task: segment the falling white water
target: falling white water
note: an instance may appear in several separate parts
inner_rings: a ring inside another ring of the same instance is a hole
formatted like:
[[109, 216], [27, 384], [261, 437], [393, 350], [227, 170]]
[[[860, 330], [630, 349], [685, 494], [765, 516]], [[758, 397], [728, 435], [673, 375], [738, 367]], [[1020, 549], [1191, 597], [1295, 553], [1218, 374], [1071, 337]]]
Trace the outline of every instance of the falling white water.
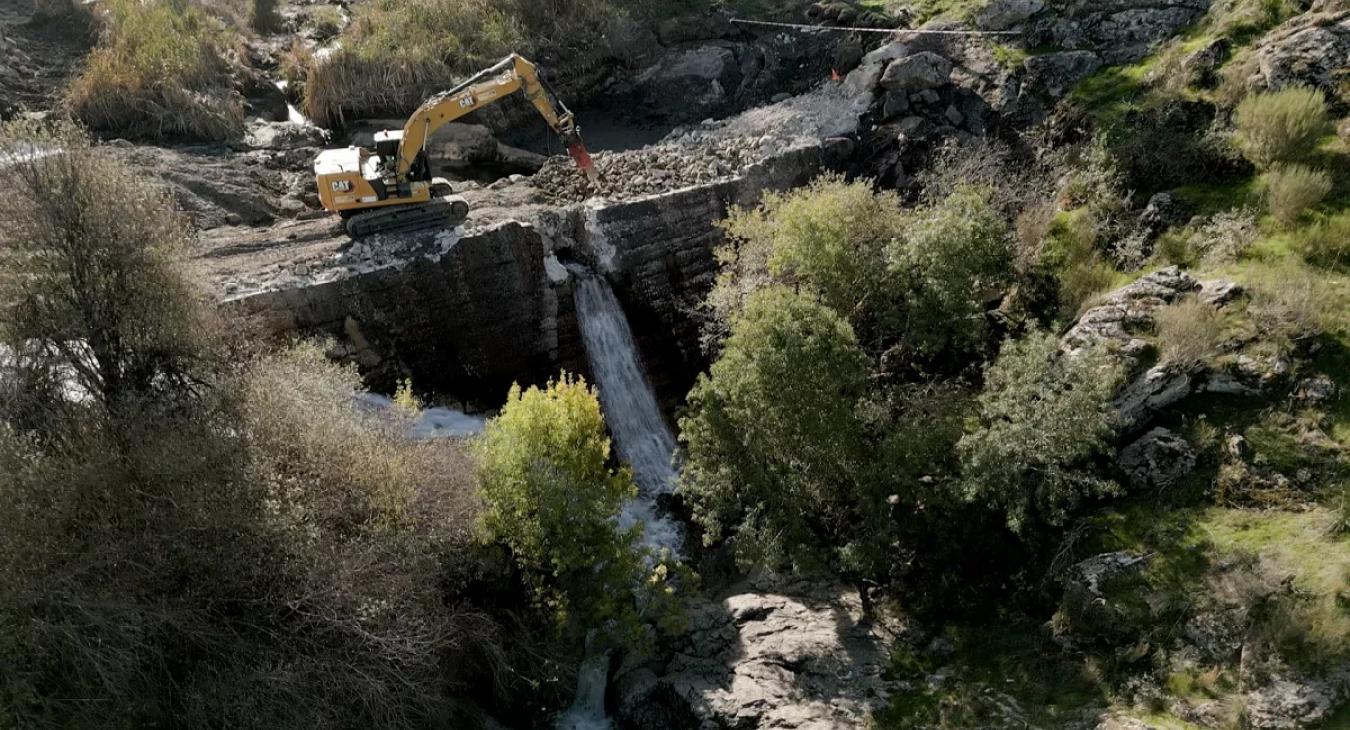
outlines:
[[590, 653], [580, 666], [573, 704], [568, 710], [558, 717], [555, 723], [555, 730], [610, 730], [612, 724], [605, 715], [604, 700], [609, 662], [609, 653], [598, 653]]
[[[288, 122], [301, 126], [310, 126], [311, 122], [297, 107], [288, 100], [287, 102]], [[286, 94], [288, 87], [288, 82], [284, 80], [278, 80], [273, 83], [277, 89]]]
[[588, 273], [578, 276], [575, 299], [580, 327], [588, 359], [619, 457], [632, 467], [639, 487], [639, 497], [625, 506], [620, 525], [626, 528], [641, 521], [645, 525], [643, 544], [654, 549], [666, 548], [678, 553], [681, 538], [678, 524], [659, 513], [656, 503], [659, 496], [671, 492], [678, 476], [672, 460], [676, 450], [676, 439], [665, 421], [643, 367], [629, 323], [613, 291], [604, 278]]
[[[640, 494], [626, 505], [618, 520], [624, 529], [640, 523], [643, 527], [642, 545], [657, 551], [665, 549], [678, 554], [681, 542], [680, 526], [657, 510], [657, 498], [672, 491], [678, 474], [672, 462], [676, 448], [675, 438], [665, 421], [641, 362], [631, 327], [613, 291], [604, 278], [578, 268], [575, 298], [578, 319], [587, 356], [619, 457], [633, 468]], [[604, 697], [607, 684], [608, 653], [590, 652], [581, 666], [573, 705], [556, 720], [555, 730], [611, 730], [612, 724], [605, 714]]]

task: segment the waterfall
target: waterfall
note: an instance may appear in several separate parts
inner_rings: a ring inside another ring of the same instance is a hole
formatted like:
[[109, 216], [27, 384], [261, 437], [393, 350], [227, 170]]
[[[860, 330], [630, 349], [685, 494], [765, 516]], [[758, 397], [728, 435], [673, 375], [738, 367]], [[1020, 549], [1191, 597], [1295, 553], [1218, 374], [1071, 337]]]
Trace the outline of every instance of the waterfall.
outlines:
[[[639, 523], [643, 525], [642, 545], [654, 550], [668, 549], [677, 554], [682, 540], [679, 524], [660, 513], [656, 500], [673, 489], [678, 472], [672, 463], [677, 440], [666, 423], [644, 369], [630, 325], [615, 294], [605, 279], [579, 267], [571, 268], [576, 277], [575, 303], [584, 346], [600, 399], [619, 457], [633, 469], [640, 493], [624, 507], [618, 523], [625, 529]], [[581, 666], [573, 705], [555, 721], [555, 730], [611, 730], [612, 724], [603, 711], [607, 682], [608, 654], [591, 651]]]
[[558, 718], [555, 724], [555, 730], [609, 730], [613, 727], [605, 715], [604, 700], [609, 662], [609, 652], [593, 652], [584, 660], [579, 670], [573, 705]]
[[639, 497], [627, 505], [621, 518], [621, 526], [628, 527], [640, 521], [645, 525], [643, 544], [654, 549], [666, 548], [679, 552], [680, 530], [675, 522], [659, 514], [656, 502], [660, 495], [667, 494], [673, 489], [677, 474], [672, 458], [676, 450], [676, 440], [664, 418], [642, 364], [630, 325], [612, 289], [603, 277], [586, 272], [578, 275], [575, 300], [581, 332], [588, 359], [619, 457], [632, 467], [639, 489]]

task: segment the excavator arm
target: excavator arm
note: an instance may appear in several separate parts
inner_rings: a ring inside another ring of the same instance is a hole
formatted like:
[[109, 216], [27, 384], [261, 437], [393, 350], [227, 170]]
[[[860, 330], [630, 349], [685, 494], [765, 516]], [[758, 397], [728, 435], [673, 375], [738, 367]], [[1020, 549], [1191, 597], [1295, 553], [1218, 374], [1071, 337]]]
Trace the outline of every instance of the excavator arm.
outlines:
[[512, 54], [497, 64], [475, 75], [454, 88], [430, 98], [410, 116], [405, 126], [399, 149], [396, 173], [400, 180], [407, 179], [427, 141], [437, 129], [474, 111], [490, 105], [521, 90], [553, 131], [560, 136], [577, 165], [594, 181], [596, 172], [582, 140], [573, 115], [549, 90], [542, 81], [534, 64], [518, 55]]

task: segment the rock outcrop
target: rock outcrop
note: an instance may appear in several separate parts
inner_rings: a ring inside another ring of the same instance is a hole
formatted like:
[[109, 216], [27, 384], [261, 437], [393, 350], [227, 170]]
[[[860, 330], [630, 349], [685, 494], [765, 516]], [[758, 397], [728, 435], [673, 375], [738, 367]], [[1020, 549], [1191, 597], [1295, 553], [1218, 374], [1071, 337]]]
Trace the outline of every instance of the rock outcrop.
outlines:
[[1148, 564], [1147, 556], [1129, 552], [1114, 552], [1093, 556], [1071, 567], [1065, 580], [1063, 597], [1053, 621], [1054, 639], [1069, 651], [1093, 645], [1112, 647], [1136, 638], [1140, 626], [1149, 620], [1148, 606], [1139, 590], [1144, 586], [1143, 572]]
[[[892, 684], [885, 677], [889, 664], [889, 649], [896, 627], [883, 619], [868, 620], [863, 616], [856, 592], [838, 585], [799, 583], [782, 586], [760, 583], [742, 586], [721, 599], [691, 609], [687, 634], [656, 672], [646, 666], [633, 669], [620, 676], [619, 727], [632, 730], [664, 727], [778, 730], [849, 730], [865, 725], [869, 712], [886, 706]], [[668, 725], [671, 718], [697, 718], [697, 725]]]
[[1165, 489], [1174, 486], [1194, 469], [1196, 462], [1195, 453], [1186, 440], [1168, 429], [1155, 428], [1121, 450], [1118, 461], [1131, 486], [1137, 489]]
[[1329, 97], [1335, 98], [1341, 93], [1345, 67], [1350, 66], [1350, 10], [1331, 10], [1327, 9], [1299, 15], [1267, 34], [1257, 45], [1259, 70], [1251, 85], [1271, 89], [1278, 89], [1294, 85], [1312, 86], [1326, 91]]
[[1061, 339], [1060, 353], [1070, 357], [1086, 349], [1103, 347], [1116, 354], [1131, 375], [1115, 399], [1118, 432], [1126, 436], [1135, 435], [1145, 429], [1156, 414], [1195, 393], [1254, 394], [1269, 386], [1276, 377], [1287, 370], [1287, 364], [1244, 356], [1224, 370], [1213, 370], [1204, 366], [1178, 364], [1165, 361], [1140, 370], [1152, 348], [1145, 336], [1154, 326], [1157, 311], [1189, 295], [1194, 295], [1216, 307], [1227, 305], [1241, 293], [1241, 288], [1229, 281], [1215, 280], [1200, 282], [1174, 266], [1153, 272], [1130, 284], [1104, 296], [1100, 303], [1083, 313]]

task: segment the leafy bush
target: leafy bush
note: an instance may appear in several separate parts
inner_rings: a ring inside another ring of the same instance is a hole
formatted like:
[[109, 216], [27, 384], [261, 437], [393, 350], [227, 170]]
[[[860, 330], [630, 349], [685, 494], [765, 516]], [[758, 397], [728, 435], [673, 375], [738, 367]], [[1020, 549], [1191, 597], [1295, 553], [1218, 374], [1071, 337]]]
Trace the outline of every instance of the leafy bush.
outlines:
[[941, 201], [916, 210], [908, 218], [899, 236], [888, 246], [890, 265], [904, 285], [907, 323], [903, 333], [906, 343], [914, 350], [929, 356], [945, 351], [963, 351], [981, 343], [986, 331], [985, 302], [996, 298], [1000, 290], [1011, 282], [1013, 261], [1011, 237], [1007, 223], [990, 204], [988, 190], [961, 187]]
[[984, 392], [979, 398], [979, 425], [968, 432], [957, 445], [962, 464], [962, 493], [967, 500], [983, 502], [1006, 516], [1008, 527], [1023, 534], [1038, 524], [1060, 525], [1079, 502], [1115, 493], [1119, 487], [1093, 473], [1091, 459], [1106, 449], [1113, 431], [1113, 397], [1121, 379], [1120, 367], [1108, 353], [1097, 351], [1062, 357], [1057, 351], [1057, 339], [1050, 333], [1034, 333], [1021, 340], [1008, 342], [997, 360], [986, 370]]
[[1321, 202], [1332, 190], [1332, 180], [1329, 173], [1297, 164], [1289, 164], [1276, 167], [1262, 176], [1262, 183], [1270, 213], [1283, 224], [1292, 225], [1310, 208]]
[[723, 224], [733, 243], [718, 251], [723, 270], [709, 299], [722, 329], [728, 326], [754, 291], [771, 282], [804, 285], [864, 334], [865, 342], [877, 339], [893, 317], [894, 285], [886, 264], [886, 247], [902, 230], [905, 221], [896, 194], [875, 191], [865, 182], [846, 182], [842, 177], [826, 175], [799, 189], [783, 193], [769, 193], [755, 210], [734, 210]]
[[[631, 472], [609, 468], [610, 446], [596, 393], [581, 379], [565, 375], [544, 389], [513, 387], [499, 416], [491, 420], [474, 448], [480, 459], [478, 476], [483, 503], [482, 526], [484, 539], [505, 545], [523, 576], [537, 606], [553, 615], [560, 630], [575, 640], [583, 639], [588, 628], [610, 625], [619, 633], [637, 626], [634, 592], [639, 582], [639, 556], [636, 544], [642, 526], [620, 531], [615, 522], [624, 503], [638, 494]], [[608, 636], [611, 641], [625, 636]]]
[[1215, 307], [1194, 297], [1190, 297], [1160, 310], [1157, 315], [1157, 333], [1163, 361], [1183, 367], [1188, 367], [1205, 364], [1218, 355], [1223, 341], [1223, 319]]
[[680, 422], [681, 438], [688, 451], [680, 492], [692, 506], [695, 520], [705, 529], [706, 543], [730, 539], [742, 564], [803, 571], [833, 569], [857, 577], [868, 572], [876, 560], [885, 560], [886, 495], [872, 493], [873, 482], [859, 477], [867, 454], [856, 408], [867, 384], [868, 365], [847, 322], [829, 307], [783, 287], [771, 287], [752, 294], [743, 312], [736, 318], [722, 355], [692, 389], [687, 412]]
[[1313, 263], [1328, 266], [1343, 266], [1350, 265], [1350, 213], [1340, 213], [1296, 230], [1291, 237], [1291, 246], [1307, 260]]
[[1070, 320], [1078, 315], [1093, 296], [1113, 286], [1120, 275], [1097, 248], [1099, 233], [1097, 216], [1088, 210], [1080, 210], [1062, 214], [1050, 225], [1039, 263], [1041, 267], [1054, 273], [1059, 283], [1060, 317]]
[[724, 224], [732, 240], [717, 253], [723, 268], [710, 298], [714, 335], [722, 336], [749, 296], [766, 285], [781, 284], [804, 288], [849, 322], [865, 350], [876, 355], [898, 346], [908, 355], [931, 359], [945, 352], [966, 349], [980, 342], [985, 330], [984, 305], [1012, 278], [1012, 243], [1007, 224], [991, 203], [989, 190], [966, 187], [906, 213], [893, 193], [877, 192], [864, 182], [849, 183], [828, 174], [802, 189], [767, 196], [758, 210], [736, 210]]
[[1331, 131], [1325, 96], [1322, 91], [1303, 87], [1292, 87], [1274, 92], [1250, 94], [1237, 108], [1234, 117], [1237, 143], [1249, 160], [1262, 169], [1268, 169], [1280, 163], [1306, 162], [1313, 156], [1321, 138]]
[[73, 114], [91, 128], [121, 134], [151, 137], [180, 137], [208, 140], [226, 140], [242, 135], [244, 116], [242, 98], [230, 86], [230, 65], [226, 52], [236, 38], [223, 22], [212, 17], [190, 0], [109, 0], [100, 4], [105, 27], [102, 40], [89, 56], [84, 69], [67, 90], [66, 103]]

